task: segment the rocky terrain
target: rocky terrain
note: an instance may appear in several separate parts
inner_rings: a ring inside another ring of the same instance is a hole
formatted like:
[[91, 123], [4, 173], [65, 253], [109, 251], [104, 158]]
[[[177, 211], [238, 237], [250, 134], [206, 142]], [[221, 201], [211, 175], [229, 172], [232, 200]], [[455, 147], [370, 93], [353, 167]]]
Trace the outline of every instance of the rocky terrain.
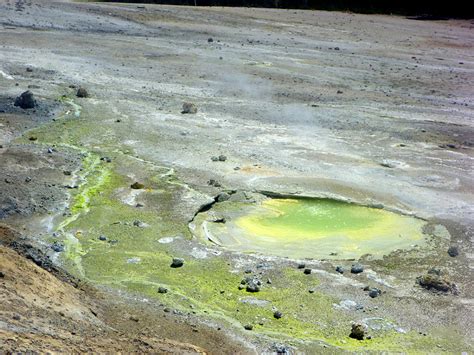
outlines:
[[[474, 37], [472, 20], [418, 21], [398, 17], [315, 11], [184, 7], [34, 0], [0, 0], [0, 335], [0, 348], [7, 351], [74, 352], [97, 351], [206, 353], [327, 353], [378, 351], [405, 352], [472, 352], [473, 284], [473, 121]], [[323, 198], [394, 213], [422, 224], [422, 240], [382, 256], [361, 252], [357, 258], [345, 258], [322, 247], [310, 257], [285, 252], [285, 246], [255, 250], [218, 243], [209, 232], [228, 230], [232, 241], [241, 217], [258, 211], [271, 199], [298, 201], [314, 201]]]

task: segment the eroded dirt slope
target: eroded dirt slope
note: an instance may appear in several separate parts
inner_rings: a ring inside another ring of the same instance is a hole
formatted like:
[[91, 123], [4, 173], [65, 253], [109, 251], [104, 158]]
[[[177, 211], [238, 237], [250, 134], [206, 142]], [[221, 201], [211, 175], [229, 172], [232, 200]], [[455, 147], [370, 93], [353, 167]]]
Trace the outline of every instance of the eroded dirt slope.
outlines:
[[[42, 252], [20, 238], [18, 233], [0, 225], [0, 346], [3, 352], [89, 352], [135, 352], [203, 354], [214, 353], [219, 348], [227, 352], [241, 353], [242, 347], [232, 346], [230, 341], [212, 330], [185, 320], [177, 320], [153, 309], [151, 305], [145, 308], [131, 301], [126, 303], [115, 295], [100, 291], [72, 277], [52, 264]], [[186, 338], [190, 341], [196, 341], [211, 350], [188, 344], [174, 339]]]

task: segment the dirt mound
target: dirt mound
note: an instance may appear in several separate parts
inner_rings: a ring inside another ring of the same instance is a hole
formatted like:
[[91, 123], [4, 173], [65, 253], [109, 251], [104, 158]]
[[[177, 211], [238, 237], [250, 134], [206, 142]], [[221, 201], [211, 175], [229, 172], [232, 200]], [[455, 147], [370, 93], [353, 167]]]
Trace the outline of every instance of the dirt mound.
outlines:
[[[77, 287], [62, 281], [15, 251], [4, 246], [0, 246], [0, 347], [7, 352], [24, 352], [28, 351], [51, 352], [119, 352], [160, 352], [205, 353], [202, 349], [195, 346], [170, 340], [162, 339], [147, 335], [132, 337], [114, 330], [101, 316], [104, 312], [102, 304], [88, 295], [87, 286]], [[14, 243], [15, 233], [7, 228], [0, 227], [1, 240]]]

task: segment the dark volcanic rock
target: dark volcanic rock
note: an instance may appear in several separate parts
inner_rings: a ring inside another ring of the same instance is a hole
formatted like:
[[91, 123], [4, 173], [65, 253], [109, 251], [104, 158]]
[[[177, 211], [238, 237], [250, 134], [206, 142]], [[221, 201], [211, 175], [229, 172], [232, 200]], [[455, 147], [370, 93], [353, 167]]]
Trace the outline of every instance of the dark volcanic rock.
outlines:
[[222, 187], [221, 182], [220, 184], [217, 180], [213, 179], [211, 179], [207, 182], [209, 186], [218, 187]]
[[28, 90], [29, 91], [24, 92], [19, 96], [15, 99], [14, 106], [17, 106], [23, 109], [30, 109], [35, 108], [36, 105], [36, 101], [32, 92]]
[[137, 182], [133, 183], [130, 187], [133, 189], [144, 189], [145, 185], [144, 187], [144, 184]]
[[362, 273], [364, 270], [364, 266], [358, 263], [357, 264], [353, 264], [351, 267], [351, 273], [356, 274]]
[[365, 324], [361, 323], [353, 323], [352, 326], [351, 332], [349, 336], [352, 338], [359, 340], [363, 340], [366, 335], [367, 330], [367, 326]]
[[184, 102], [182, 108], [182, 114], [196, 114], [198, 110], [197, 111], [197, 107], [195, 104], [187, 102]]
[[229, 194], [225, 192], [221, 192], [217, 197], [217, 199], [216, 197], [217, 202], [222, 202], [227, 201], [230, 197], [230, 195]]
[[56, 252], [60, 252], [64, 251], [64, 245], [60, 244], [62, 243], [54, 242], [51, 246], [52, 249]]
[[371, 288], [367, 291], [369, 291], [369, 295], [371, 298], [375, 298], [379, 296], [380, 294], [381, 296], [381, 290], [377, 288]]
[[445, 277], [435, 272], [430, 272], [425, 275], [421, 276], [417, 278], [417, 283], [422, 287], [428, 290], [441, 292], [445, 293], [449, 293], [458, 294], [457, 286]]
[[158, 289], [158, 293], [163, 294], [167, 293], [168, 291], [168, 289], [164, 287], [159, 287]]
[[458, 256], [459, 255], [459, 251], [457, 247], [458, 246], [450, 246], [448, 250], [448, 252], [449, 256], [454, 257]]
[[249, 292], [259, 292], [260, 290], [260, 282], [257, 280], [251, 279], [253, 280], [251, 280], [247, 282], [246, 291]]
[[184, 259], [180, 258], [173, 258], [171, 266], [173, 268], [178, 268], [183, 266], [184, 264]]
[[85, 98], [89, 97], [89, 93], [88, 92], [85, 88], [81, 87], [77, 90], [76, 96], [80, 98]]
[[277, 354], [280, 355], [285, 355], [290, 354], [290, 351], [288, 347], [282, 344], [279, 344], [277, 343], [272, 345], [271, 350], [272, 352]]
[[283, 316], [282, 312], [278, 311], [275, 311], [274, 314], [274, 318], [279, 319], [283, 317]]

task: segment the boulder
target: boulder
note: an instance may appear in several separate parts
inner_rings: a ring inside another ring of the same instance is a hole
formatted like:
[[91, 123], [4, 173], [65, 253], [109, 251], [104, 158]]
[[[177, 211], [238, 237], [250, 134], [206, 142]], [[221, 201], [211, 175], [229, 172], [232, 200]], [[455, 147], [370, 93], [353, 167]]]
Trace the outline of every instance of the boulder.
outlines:
[[358, 322], [352, 324], [351, 332], [349, 336], [352, 338], [359, 340], [363, 340], [365, 338], [367, 330], [367, 326], [365, 324]]
[[23, 109], [31, 109], [36, 107], [36, 101], [32, 92], [28, 90], [29, 91], [24, 92], [15, 99], [14, 105]]
[[88, 92], [85, 88], [81, 87], [77, 90], [76, 95], [77, 97], [81, 98], [85, 98], [89, 97], [89, 93]]
[[197, 107], [195, 104], [187, 102], [184, 102], [182, 108], [182, 114], [196, 114], [198, 110], [197, 111]]

